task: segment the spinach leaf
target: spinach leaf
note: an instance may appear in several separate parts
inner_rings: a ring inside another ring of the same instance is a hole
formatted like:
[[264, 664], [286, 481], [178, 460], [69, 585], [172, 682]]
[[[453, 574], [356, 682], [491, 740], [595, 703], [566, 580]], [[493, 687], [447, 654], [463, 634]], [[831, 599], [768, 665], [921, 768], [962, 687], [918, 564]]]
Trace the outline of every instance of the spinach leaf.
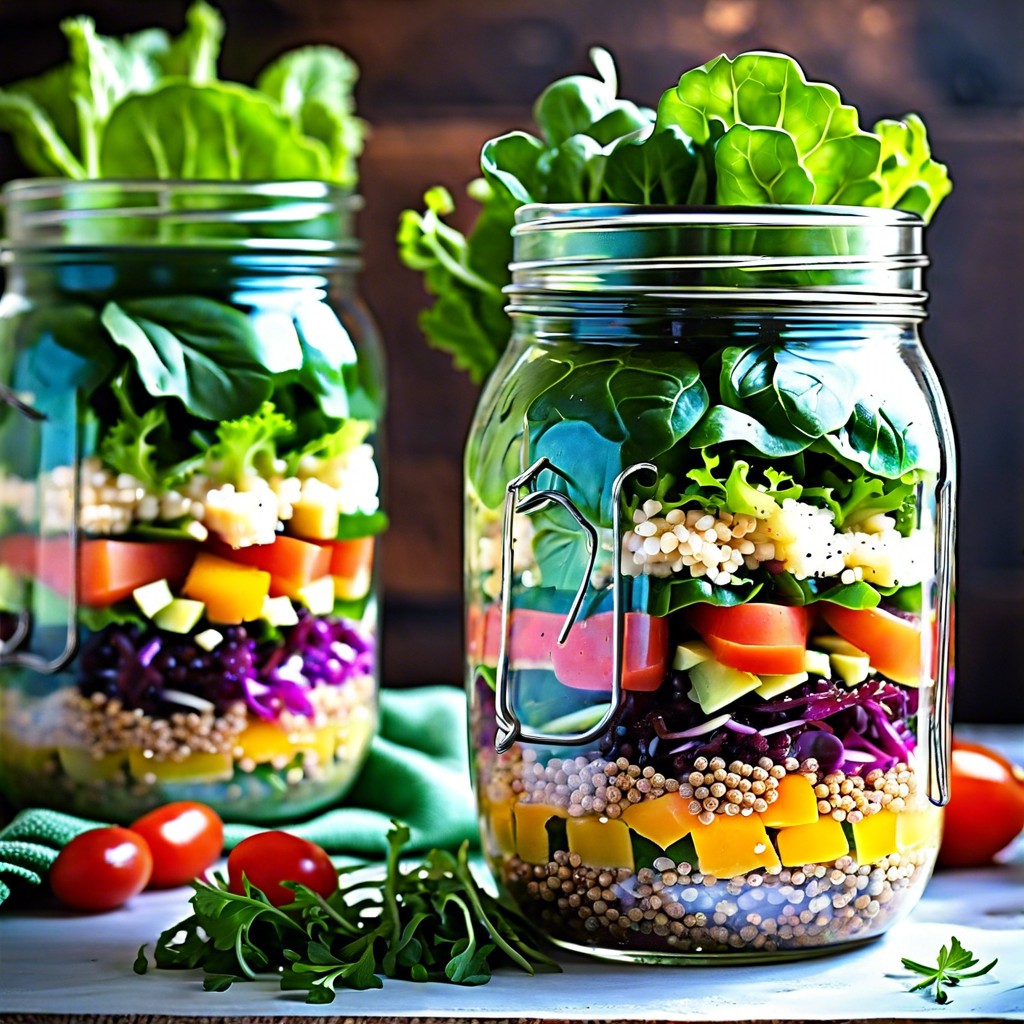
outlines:
[[622, 103], [617, 97], [617, 72], [611, 55], [604, 49], [594, 47], [589, 54], [599, 76], [572, 75], [552, 83], [540, 94], [533, 107], [534, 120], [548, 146], [556, 147], [571, 137], [587, 130]]
[[729, 442], [746, 444], [761, 454], [773, 457], [795, 455], [809, 446], [813, 439], [787, 426], [770, 428], [750, 415], [724, 405], [715, 405], [710, 408], [695, 426], [687, 440], [692, 448], [704, 448], [714, 444]]
[[838, 433], [825, 438], [839, 453], [883, 477], [895, 479], [917, 468], [934, 468], [934, 464], [925, 454], [934, 447], [934, 436], [925, 423], [908, 421], [903, 410], [896, 406], [881, 406], [869, 397], [857, 403], [849, 423]]
[[655, 616], [666, 616], [696, 603], [706, 603], [718, 606], [732, 606], [748, 602], [762, 589], [763, 583], [749, 581], [736, 585], [720, 586], [712, 584], [702, 578], [650, 578], [650, 592], [646, 607], [648, 613]]
[[706, 187], [703, 164], [689, 138], [675, 125], [659, 131], [647, 128], [623, 137], [608, 155], [604, 175], [604, 187], [618, 201], [644, 204], [661, 203], [680, 205], [702, 201]]
[[322, 303], [310, 303], [296, 311], [294, 323], [301, 349], [301, 365], [297, 374], [298, 382], [315, 398], [325, 416], [336, 419], [344, 419], [352, 414], [349, 397], [349, 385], [347, 374], [355, 368], [357, 363], [356, 350], [347, 330], [330, 308]]
[[200, 296], [171, 296], [124, 300], [121, 304], [110, 302], [102, 309], [101, 320], [112, 341], [131, 355], [136, 373], [150, 396], [179, 398], [190, 413], [204, 419], [216, 421], [235, 418], [255, 411], [271, 392], [271, 380], [265, 368], [267, 354], [245, 315], [233, 308]]
[[516, 202], [522, 204], [540, 201], [544, 198], [543, 182], [538, 170], [538, 162], [545, 150], [544, 142], [528, 133], [517, 131], [489, 140], [484, 146], [481, 153], [481, 166], [485, 179], [499, 194], [503, 190]]
[[926, 222], [930, 221], [939, 203], [953, 188], [946, 167], [932, 159], [925, 126], [917, 114], [908, 114], [901, 120], [881, 120], [874, 125], [874, 130], [881, 138], [881, 151], [878, 174], [882, 190], [869, 200], [867, 204], [906, 210], [919, 214]]
[[576, 592], [587, 570], [588, 556], [584, 534], [566, 510], [556, 505], [530, 515], [534, 530], [532, 549], [540, 570], [541, 584], [544, 588], [553, 587], [561, 591]]
[[755, 415], [768, 427], [789, 435], [794, 430], [811, 438], [818, 437], [845, 424], [851, 415], [860, 384], [860, 375], [855, 361], [856, 351], [852, 345], [839, 342], [786, 340], [781, 344], [726, 348], [721, 354], [720, 390], [724, 402], [732, 408]]
[[129, 96], [114, 109], [103, 136], [100, 165], [103, 176], [128, 178], [241, 180], [248, 179], [286, 180], [328, 177], [328, 157], [322, 144], [304, 137], [267, 97], [239, 85], [220, 83], [198, 86], [174, 81], [147, 94]]
[[78, 392], [85, 398], [107, 379], [114, 370], [116, 354], [102, 333], [95, 311], [85, 305], [68, 304], [37, 307], [19, 316], [13, 323], [21, 346], [25, 345], [14, 365], [12, 382], [16, 391], [32, 394], [33, 398], [30, 404], [44, 412], [67, 403], [73, 392]]
[[329, 179], [343, 185], [353, 185], [357, 177], [356, 160], [362, 149], [366, 125], [354, 115], [353, 89], [358, 76], [358, 67], [352, 59], [337, 49], [327, 46], [308, 46], [286, 53], [270, 64], [257, 79], [256, 88], [271, 98], [302, 134], [323, 144], [330, 156]]

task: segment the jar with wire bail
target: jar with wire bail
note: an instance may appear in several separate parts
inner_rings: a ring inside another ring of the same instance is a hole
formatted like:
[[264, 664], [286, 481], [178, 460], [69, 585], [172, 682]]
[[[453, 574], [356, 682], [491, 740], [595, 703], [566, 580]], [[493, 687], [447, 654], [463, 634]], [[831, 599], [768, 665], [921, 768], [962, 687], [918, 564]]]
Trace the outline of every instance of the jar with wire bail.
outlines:
[[912, 213], [851, 207], [689, 207], [523, 206], [517, 216], [509, 297], [513, 336], [478, 405], [466, 453], [467, 677], [483, 850], [497, 879], [525, 916], [563, 947], [608, 958], [646, 962], [743, 962], [813, 955], [878, 937], [916, 903], [934, 864], [948, 782], [956, 456], [947, 405], [917, 332], [924, 315], [922, 221]]
[[387, 522], [381, 506], [378, 431], [383, 409], [381, 352], [375, 328], [354, 287], [359, 248], [352, 227], [358, 199], [321, 182], [67, 181], [39, 179], [6, 186], [5, 294], [0, 312], [0, 792], [13, 806], [48, 806], [102, 820], [129, 821], [151, 807], [180, 798], [203, 801], [231, 820], [265, 823], [294, 819], [339, 798], [353, 783], [377, 724], [378, 640], [373, 567], [376, 536]]

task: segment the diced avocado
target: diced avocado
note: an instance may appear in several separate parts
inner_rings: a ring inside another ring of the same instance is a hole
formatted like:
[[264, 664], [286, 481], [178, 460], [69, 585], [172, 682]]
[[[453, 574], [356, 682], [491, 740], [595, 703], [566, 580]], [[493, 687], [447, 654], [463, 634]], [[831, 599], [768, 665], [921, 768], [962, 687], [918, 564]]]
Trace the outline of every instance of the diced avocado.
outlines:
[[272, 598], [268, 596], [264, 599], [262, 616], [270, 625], [279, 627], [295, 625], [298, 621], [297, 612], [289, 596], [281, 596]]
[[203, 614], [205, 607], [204, 602], [182, 598], [175, 598], [166, 606], [156, 613], [153, 617], [154, 625], [169, 632], [184, 634], [189, 633], [195, 626]]
[[829, 658], [826, 652], [817, 650], [807, 649], [805, 653], [804, 666], [806, 672], [818, 676], [826, 677], [830, 674]]
[[842, 679], [846, 686], [851, 687], [863, 682], [872, 673], [868, 657], [862, 654], [858, 655], [851, 655], [840, 653], [830, 654], [830, 660], [833, 671]]
[[673, 669], [683, 671], [691, 669], [696, 665], [711, 658], [712, 654], [708, 645], [701, 641], [691, 641], [677, 646], [672, 665]]
[[865, 657], [866, 653], [839, 636], [829, 635], [815, 638], [809, 642], [815, 647], [830, 654], [839, 654], [857, 657]]
[[117, 778], [123, 770], [125, 759], [124, 752], [105, 753], [97, 757], [86, 747], [59, 747], [57, 751], [61, 767], [67, 776], [77, 782], [85, 783], [108, 782]]
[[689, 672], [700, 706], [705, 713], [710, 714], [725, 707], [744, 694], [754, 690], [761, 685], [761, 679], [755, 674], [726, 666], [711, 658], [696, 665]]
[[761, 683], [757, 688], [757, 694], [764, 699], [770, 699], [806, 681], [809, 677], [807, 672], [800, 672], [788, 674], [766, 675], [761, 675]]
[[0, 611], [19, 612], [25, 609], [26, 582], [20, 578], [6, 565], [0, 565]]
[[152, 619], [160, 611], [170, 605], [174, 598], [166, 578], [164, 578], [137, 588], [133, 591], [133, 597], [139, 608], [145, 616]]
[[201, 648], [207, 651], [213, 651], [224, 639], [223, 634], [213, 628], [209, 628], [195, 635], [194, 640]]
[[324, 576], [309, 583], [297, 590], [297, 596], [313, 615], [329, 615], [334, 609], [334, 582], [332, 576]]

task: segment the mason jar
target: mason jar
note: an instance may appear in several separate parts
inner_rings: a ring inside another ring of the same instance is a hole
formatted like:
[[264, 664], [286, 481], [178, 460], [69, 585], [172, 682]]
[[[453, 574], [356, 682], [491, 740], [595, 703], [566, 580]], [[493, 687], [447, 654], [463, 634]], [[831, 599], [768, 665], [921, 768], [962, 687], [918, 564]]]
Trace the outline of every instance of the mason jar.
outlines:
[[917, 902], [934, 864], [948, 785], [955, 460], [949, 413], [936, 375], [917, 337], [925, 313], [923, 227], [917, 216], [888, 210], [836, 207], [672, 208], [604, 206], [524, 206], [516, 219], [510, 300], [512, 340], [482, 394], [469, 437], [466, 461], [467, 672], [482, 847], [497, 880], [525, 916], [562, 947], [607, 958], [647, 962], [743, 962], [811, 955], [878, 937]]
[[381, 353], [376, 331], [354, 288], [359, 248], [352, 228], [358, 200], [323, 183], [125, 182], [32, 180], [6, 186], [5, 293], [0, 310], [0, 792], [13, 806], [45, 806], [121, 823], [172, 799], [202, 800], [230, 820], [269, 823], [297, 818], [342, 796], [354, 780], [375, 729], [379, 647], [373, 568], [376, 537], [387, 521], [380, 504], [378, 434], [383, 405]]

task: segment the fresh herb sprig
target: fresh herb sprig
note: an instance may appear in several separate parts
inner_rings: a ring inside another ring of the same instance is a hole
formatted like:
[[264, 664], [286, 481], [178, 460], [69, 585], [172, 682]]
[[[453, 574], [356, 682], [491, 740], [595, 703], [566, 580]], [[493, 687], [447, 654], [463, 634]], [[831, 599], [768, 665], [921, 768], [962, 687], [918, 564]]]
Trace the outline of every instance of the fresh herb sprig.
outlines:
[[[230, 893], [221, 878], [214, 884], [196, 880], [192, 915], [160, 934], [153, 959], [157, 968], [204, 970], [204, 989], [221, 992], [237, 980], [278, 979], [283, 990], [305, 991], [308, 1003], [331, 1003], [339, 987], [356, 989], [381, 988], [383, 977], [471, 985], [487, 982], [495, 965], [512, 964], [529, 974], [561, 970], [540, 948], [529, 923], [478, 886], [469, 869], [466, 843], [457, 854], [433, 848], [419, 865], [403, 871], [399, 859], [411, 835], [407, 827], [395, 822], [388, 835], [388, 853], [383, 878], [367, 879], [359, 866], [342, 870], [343, 883], [328, 900], [301, 885], [294, 885], [296, 900], [283, 908], [274, 907], [260, 890], [247, 884], [245, 895]], [[143, 945], [134, 964], [135, 973], [145, 973], [150, 964]]]
[[990, 971], [997, 963], [999, 959], [994, 959], [987, 965], [977, 970], [970, 970], [979, 962], [971, 951], [965, 949], [954, 935], [948, 948], [944, 945], [940, 948], [936, 965], [927, 965], [902, 957], [902, 964], [907, 969], [924, 976], [923, 980], [912, 986], [909, 991], [914, 992], [934, 986], [934, 998], [937, 1003], [944, 1004], [950, 1000], [942, 985], [955, 986], [965, 979], [982, 976]]

